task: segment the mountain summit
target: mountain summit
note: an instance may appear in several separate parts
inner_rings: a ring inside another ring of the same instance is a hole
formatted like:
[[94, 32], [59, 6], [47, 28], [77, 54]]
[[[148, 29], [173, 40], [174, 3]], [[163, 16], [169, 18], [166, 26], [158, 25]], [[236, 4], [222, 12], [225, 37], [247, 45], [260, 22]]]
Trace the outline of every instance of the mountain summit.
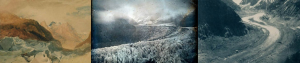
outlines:
[[31, 19], [27, 19], [21, 18], [15, 15], [5, 11], [0, 11], [0, 38], [9, 37], [18, 37], [22, 39], [31, 39], [45, 41], [49, 41], [54, 40], [54, 39], [49, 31], [47, 30], [43, 27], [36, 21]]

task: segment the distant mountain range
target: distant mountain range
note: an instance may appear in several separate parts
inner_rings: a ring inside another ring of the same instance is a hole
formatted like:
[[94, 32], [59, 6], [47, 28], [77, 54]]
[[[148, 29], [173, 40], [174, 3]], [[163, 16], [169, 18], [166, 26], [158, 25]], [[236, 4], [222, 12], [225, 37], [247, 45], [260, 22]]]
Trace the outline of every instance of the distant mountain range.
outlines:
[[277, 16], [284, 17], [282, 16], [295, 17], [299, 17], [300, 11], [300, 1], [298, 0], [241, 0], [241, 2], [237, 4], [232, 4], [233, 1], [231, 0], [221, 0], [224, 2], [229, 6], [233, 8], [234, 9], [251, 9], [264, 10], [268, 12], [268, 13], [275, 14]]

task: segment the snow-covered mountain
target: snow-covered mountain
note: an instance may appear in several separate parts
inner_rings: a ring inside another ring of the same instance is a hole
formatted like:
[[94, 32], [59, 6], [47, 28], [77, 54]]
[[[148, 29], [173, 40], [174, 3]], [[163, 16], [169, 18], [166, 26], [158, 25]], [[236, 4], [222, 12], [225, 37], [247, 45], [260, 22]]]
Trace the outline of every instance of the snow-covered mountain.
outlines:
[[237, 4], [226, 4], [228, 5], [232, 5], [230, 6], [238, 4], [242, 9], [249, 9], [264, 10], [269, 13], [272, 14], [279, 16], [281, 16], [286, 17], [284, 16], [293, 17], [298, 17], [300, 13], [300, 1], [298, 0], [231, 0], [233, 1], [229, 0], [222, 0], [225, 2], [239, 1], [235, 3]]

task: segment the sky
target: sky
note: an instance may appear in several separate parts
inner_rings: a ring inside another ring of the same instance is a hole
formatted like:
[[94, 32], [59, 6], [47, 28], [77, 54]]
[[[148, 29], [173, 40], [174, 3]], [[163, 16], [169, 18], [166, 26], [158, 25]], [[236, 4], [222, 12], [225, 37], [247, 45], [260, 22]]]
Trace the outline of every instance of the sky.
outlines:
[[99, 23], [108, 23], [116, 20], [120, 18], [128, 20], [131, 24], [138, 25], [170, 25], [170, 26], [174, 25], [172, 22], [181, 20], [176, 18], [182, 18], [187, 14], [192, 13], [190, 12], [194, 10], [194, 8], [191, 3], [192, 3], [191, 0], [93, 0], [93, 16], [95, 17], [94, 20], [95, 20]]
[[88, 35], [91, 30], [91, 0], [0, 0], [0, 10], [8, 11], [20, 17], [28, 19], [33, 19], [39, 22], [45, 21], [48, 26], [53, 20], [53, 22], [62, 23], [68, 23], [80, 34], [86, 34]]

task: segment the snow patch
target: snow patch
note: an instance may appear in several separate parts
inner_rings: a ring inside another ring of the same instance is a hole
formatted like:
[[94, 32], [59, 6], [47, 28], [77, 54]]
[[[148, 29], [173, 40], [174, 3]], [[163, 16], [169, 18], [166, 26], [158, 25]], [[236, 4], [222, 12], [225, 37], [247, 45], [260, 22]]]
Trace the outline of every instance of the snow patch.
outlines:
[[241, 0], [234, 0], [232, 1], [238, 5], [243, 1]]

